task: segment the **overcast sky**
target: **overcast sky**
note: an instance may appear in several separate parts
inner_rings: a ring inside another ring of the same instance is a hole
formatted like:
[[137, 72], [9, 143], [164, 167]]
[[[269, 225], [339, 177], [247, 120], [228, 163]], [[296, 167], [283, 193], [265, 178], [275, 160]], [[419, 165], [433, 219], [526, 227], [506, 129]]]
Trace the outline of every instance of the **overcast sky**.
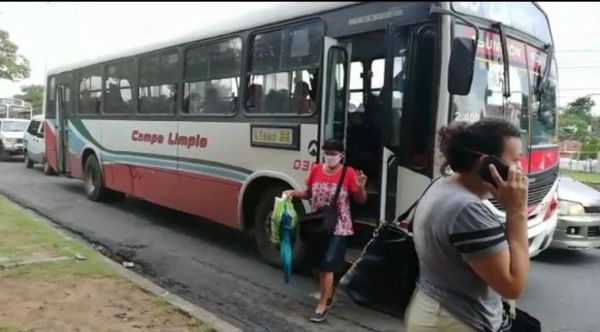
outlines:
[[[0, 79], [0, 97], [11, 96], [19, 92], [19, 87], [28, 84], [43, 84], [46, 69], [65, 64], [133, 47], [142, 46], [183, 34], [204, 24], [227, 24], [234, 21], [236, 16], [248, 12], [256, 12], [259, 16], [262, 8], [271, 4], [259, 3], [210, 2], [196, 3], [55, 3], [18, 3], [0, 2], [0, 28], [8, 31], [13, 41], [18, 44], [21, 53], [31, 61], [31, 78], [15, 83]], [[600, 3], [558, 2], [553, 3], [541, 2], [542, 6], [548, 13], [555, 40], [559, 68], [560, 104], [565, 104], [577, 97], [592, 93], [600, 93], [600, 21], [594, 17], [600, 13]], [[600, 106], [600, 96], [593, 97]]]

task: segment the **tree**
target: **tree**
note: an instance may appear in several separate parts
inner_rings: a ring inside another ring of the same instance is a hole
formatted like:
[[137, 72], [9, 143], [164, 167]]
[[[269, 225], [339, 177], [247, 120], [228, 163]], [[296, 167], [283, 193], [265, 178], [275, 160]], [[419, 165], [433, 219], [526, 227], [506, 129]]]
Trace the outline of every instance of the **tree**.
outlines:
[[16, 95], [12, 98], [21, 99], [31, 103], [33, 108], [33, 114], [41, 114], [42, 110], [44, 94], [45, 87], [42, 85], [28, 85], [21, 87], [22, 94]]
[[30, 68], [29, 61], [24, 56], [17, 54], [18, 46], [9, 40], [9, 33], [0, 29], [0, 79], [6, 79], [12, 81], [17, 81], [29, 77], [30, 73]]
[[591, 98], [590, 96], [584, 96], [586, 97], [581, 97], [572, 102], [568, 105], [568, 109], [565, 112], [565, 114], [569, 114], [577, 116], [582, 118], [586, 120], [591, 120], [591, 115], [592, 117], [591, 110], [595, 106], [595, 102]]
[[592, 132], [600, 131], [600, 128], [595, 128], [594, 124], [599, 123], [600, 121], [592, 115], [591, 111], [595, 104], [589, 95], [585, 97], [581, 97], [570, 103], [565, 111], [559, 115], [559, 139], [564, 140], [571, 139], [585, 142], [589, 140], [591, 132], [588, 130], [588, 126], [592, 126]]

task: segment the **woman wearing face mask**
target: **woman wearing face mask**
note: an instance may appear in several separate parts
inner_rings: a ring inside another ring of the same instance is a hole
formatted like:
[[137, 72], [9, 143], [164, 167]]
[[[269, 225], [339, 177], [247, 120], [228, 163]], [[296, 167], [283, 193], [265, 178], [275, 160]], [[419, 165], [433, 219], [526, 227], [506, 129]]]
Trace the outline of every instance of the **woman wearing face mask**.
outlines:
[[[348, 166], [336, 205], [338, 213], [338, 222], [333, 233], [326, 243], [307, 243], [308, 253], [315, 268], [320, 272], [320, 299], [310, 321], [321, 322], [325, 320], [328, 308], [333, 305], [334, 285], [334, 273], [343, 270], [345, 258], [347, 237], [353, 235], [352, 220], [350, 213], [350, 195], [357, 203], [364, 204], [368, 198], [365, 189], [367, 178], [361, 171], [357, 171]], [[332, 139], [326, 141], [322, 148], [325, 155], [325, 164], [314, 164], [306, 181], [307, 190], [290, 190], [283, 193], [289, 197], [301, 199], [310, 199], [311, 210], [315, 211], [328, 204], [334, 197], [337, 185], [342, 175], [343, 166], [342, 161], [344, 149], [343, 144], [339, 141]]]

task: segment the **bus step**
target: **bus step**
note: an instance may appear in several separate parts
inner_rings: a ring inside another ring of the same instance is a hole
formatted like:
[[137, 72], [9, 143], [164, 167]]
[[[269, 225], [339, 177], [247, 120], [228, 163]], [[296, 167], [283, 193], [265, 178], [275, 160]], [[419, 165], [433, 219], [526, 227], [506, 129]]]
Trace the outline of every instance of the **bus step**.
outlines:
[[378, 223], [379, 222], [375, 219], [368, 219], [364, 218], [366, 219], [357, 219], [353, 220], [354, 223], [367, 226], [373, 227], [377, 227]]

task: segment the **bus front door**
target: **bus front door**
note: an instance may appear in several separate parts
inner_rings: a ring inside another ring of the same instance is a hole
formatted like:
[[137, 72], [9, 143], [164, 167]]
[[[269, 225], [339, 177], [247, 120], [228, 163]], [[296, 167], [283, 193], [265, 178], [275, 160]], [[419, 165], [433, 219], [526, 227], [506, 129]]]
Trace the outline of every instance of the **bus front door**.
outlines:
[[[324, 67], [325, 78], [323, 86], [322, 110], [320, 139], [321, 141], [319, 147], [328, 139], [334, 138], [343, 142], [345, 147], [346, 141], [346, 137], [347, 117], [346, 110], [348, 99], [349, 68], [351, 44], [343, 44], [336, 40], [325, 36], [324, 59]], [[319, 160], [322, 160], [323, 151], [321, 151]]]
[[56, 105], [58, 121], [57, 146], [57, 158], [58, 162], [57, 165], [59, 173], [70, 174], [69, 149], [69, 138], [70, 134], [68, 124], [69, 115], [71, 111], [71, 96], [69, 84], [61, 84], [57, 86], [56, 93]]

